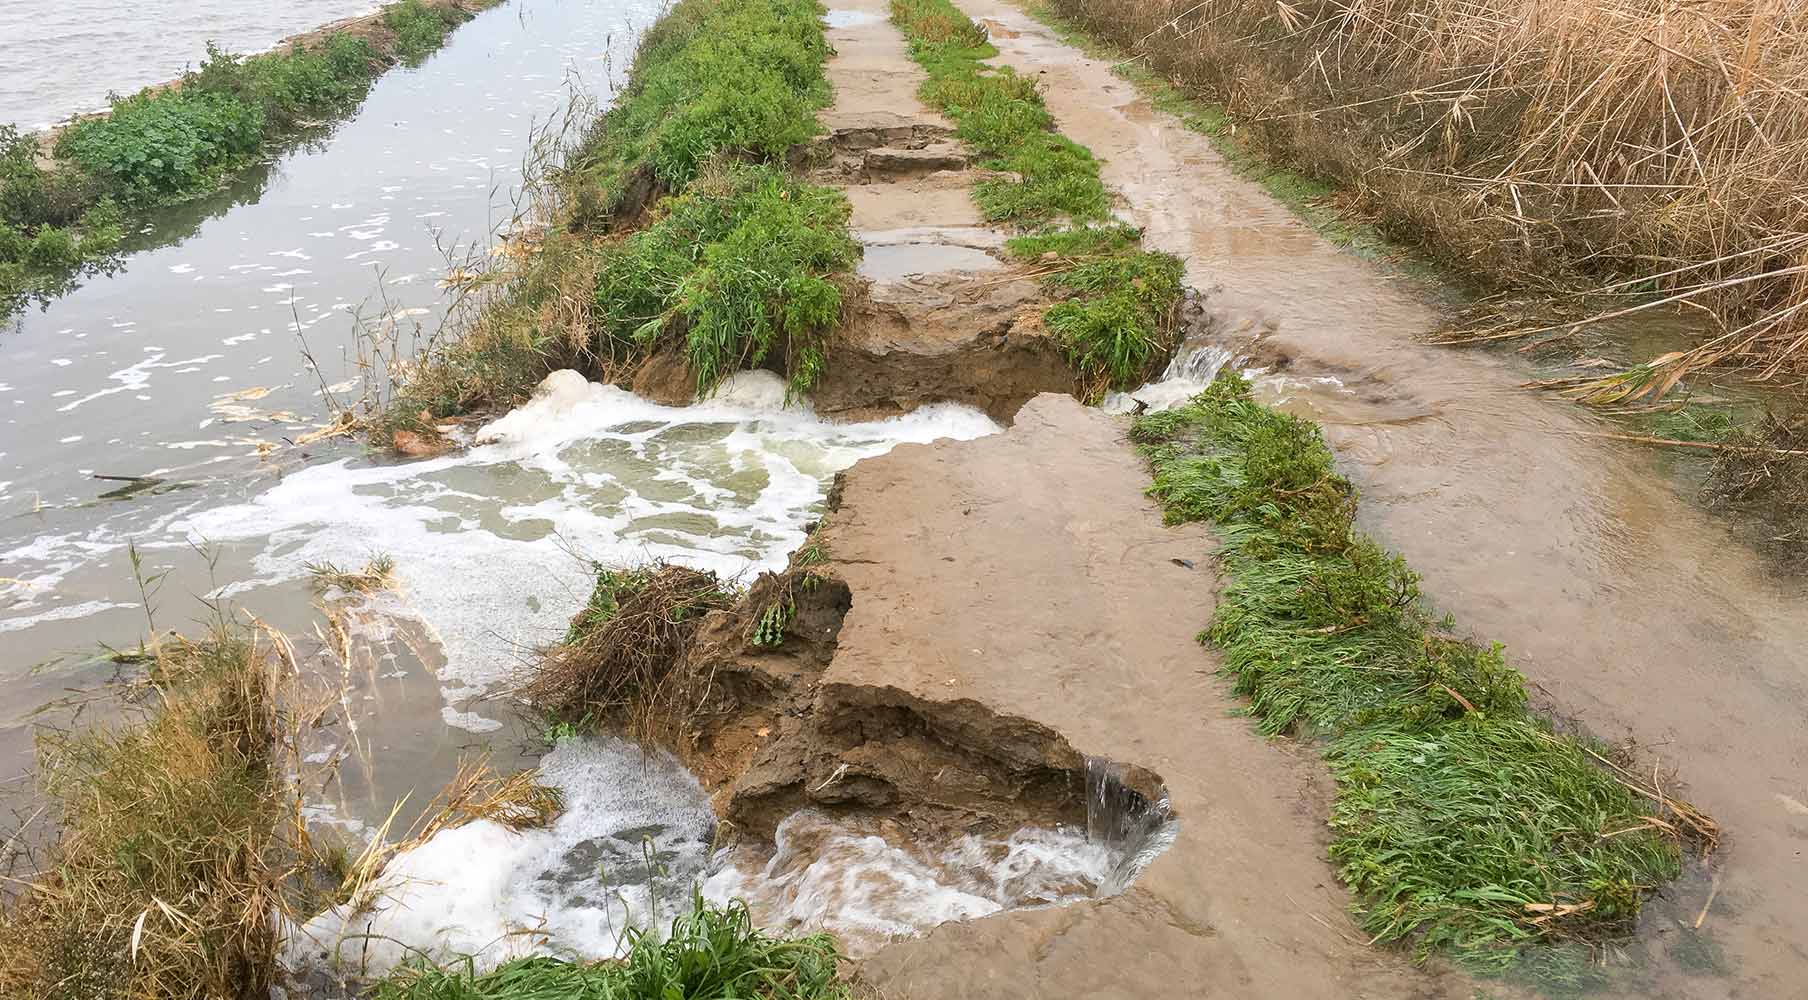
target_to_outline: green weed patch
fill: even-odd
[[[31,300],[44,301],[63,292],[82,276],[109,265],[123,242],[127,216],[204,195],[258,158],[270,144],[319,119],[344,113],[365,95],[377,75],[395,60],[417,61],[441,45],[451,29],[469,17],[475,0],[461,6],[430,5],[421,0],[402,0],[383,9],[382,46],[360,35],[340,31],[317,43],[241,58],[210,44],[207,59],[173,88],[148,88],[132,96],[115,99],[109,115],[79,120],[62,131],[48,151],[37,138],[0,125],[0,316]]]
[[[591,964],[572,963],[550,958],[524,958],[479,975],[470,967],[448,969],[421,967],[398,973],[376,986],[374,1000],[713,1000],[717,998],[748,998],[752,1000],[848,1000],[851,990],[835,976],[840,956],[832,938],[823,933],[795,939],[773,938],[753,928],[746,906],[737,902],[721,907],[710,906],[695,898],[691,912],[677,917],[668,935],[630,930],[631,948],[625,959]]]
[[[1644,897],[1680,873],[1680,830],[1712,835],[1712,824],[1684,804],[1651,799],[1610,772],[1610,755],[1575,737],[1559,734],[1527,709],[1523,677],[1506,664],[1499,645],[1483,646],[1450,634],[1453,623],[1425,609],[1416,573],[1355,528],[1356,492],[1336,471],[1316,425],[1254,402],[1242,377],[1227,371],[1187,406],[1139,418],[1131,434],[1154,471],[1150,494],[1163,504],[1169,521],[1212,521],[1218,527],[1229,581],[1203,639],[1224,650],[1224,666],[1263,732],[1322,736],[1339,792],[1331,815],[1333,859],[1354,894],[1353,909],[1375,941],[1412,943],[1420,956],[1441,949],[1487,965],[1510,965],[1527,944],[1570,938],[1593,939],[1630,928]]]
[[[1183,268],[1178,258],[1140,249],[1140,231],[1122,225],[1096,225],[1109,219],[1111,203],[1091,151],[1059,134],[1034,80],[985,61],[997,55],[983,31],[947,0],[892,0],[892,20],[908,38],[911,55],[929,74],[919,96],[955,122],[957,136],[980,156],[984,167],[1004,175],[983,180],[974,187],[974,198],[988,222],[1016,224],[1033,232],[1010,242],[1008,251],[1022,260],[1043,262],[1044,285],[1061,299],[1044,314],[1045,325],[1060,339],[1088,397],[1095,399],[1111,388],[1128,388],[1140,382],[1173,347]]]
[[[815,0],[692,0],[675,7],[643,37],[628,83],[573,166],[579,180],[601,190],[607,212],[620,209],[636,175],[643,172],[664,191],[677,192],[699,175],[706,163],[719,156],[780,163],[792,148],[817,135],[816,111],[827,104],[831,93],[822,66],[828,55]]]

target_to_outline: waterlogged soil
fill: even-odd
[[[1186,259],[1190,281],[1209,290],[1217,344],[1289,373],[1270,395],[1322,424],[1344,470],[1363,490],[1361,523],[1423,573],[1430,598],[1482,637],[1502,641],[1545,705],[1606,740],[1635,740],[1666,781],[1722,821],[1729,835],[1720,853],[1649,907],[1636,942],[1608,951],[1606,994],[1673,997],[1791,996],[1808,964],[1808,729],[1808,690],[1799,638],[1808,610],[1800,585],[1768,575],[1762,560],[1676,490],[1651,453],[1588,435],[1611,427],[1582,409],[1518,389],[1526,372],[1510,359],[1419,345],[1441,319],[1426,294],[1329,245],[1253,184],[1234,175],[1205,139],[1156,109],[1105,63],[1085,57],[1021,11],[998,0],[959,0],[959,6],[988,29],[1004,63],[1040,78],[1060,129],[1103,159],[1105,181],[1121,194],[1121,213],[1147,230],[1148,243]],[[1346,995],[1322,986],[1304,995]]]

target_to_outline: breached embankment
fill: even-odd
[[[785,811],[805,804],[895,817],[923,836],[1035,816],[1083,816],[1084,756],[1122,761],[1130,787],[1152,792],[1158,779],[1176,820],[1173,842],[1122,895],[1056,909],[1019,910],[937,928],[921,939],[893,942],[862,962],[862,974],[881,989],[915,997],[1149,996],[1187,984],[1187,996],[1395,997],[1435,990],[1436,979],[1375,955],[1343,932],[1345,896],[1326,860],[1318,830],[1326,789],[1316,763],[1257,741],[1192,637],[1218,590],[1211,532],[1202,526],[1167,528],[1141,489],[1146,476],[1116,419],[1062,396],[1043,395],[1026,406],[1006,433],[972,442],[903,447],[849,470],[817,536],[821,605],[805,595],[778,651],[702,660],[723,690],[744,692],[782,686],[793,698],[748,714],[753,698],[736,698],[737,711],[695,722],[684,755],[715,789],[718,810],[753,834],[767,833]],[[745,636],[746,622],[727,613],[705,624],[700,636]],[[742,614],[755,614],[772,599],[756,586]]]
[[[918,335],[903,318],[846,393],[853,405],[905,408],[931,398],[958,398],[1015,413],[1011,431],[979,442],[904,449],[851,470],[820,527],[786,573],[764,578],[731,608],[704,616],[684,654],[659,666],[651,680],[684,696],[667,737],[739,837],[784,842],[786,824],[803,809],[895,827],[923,842],[970,830],[997,833],[1025,823],[1076,823],[1086,816],[1095,768],[1105,761],[1132,813],[1171,808],[1180,820],[1175,843],[1129,891],[1072,907],[996,914],[882,948],[862,965],[868,979],[912,996],[1036,995],[1058,989],[1116,996],[1171,990],[1178,972],[1197,995],[1465,995],[1468,982],[1409,969],[1400,957],[1377,958],[1352,934],[1316,828],[1329,794],[1315,767],[1261,746],[1191,640],[1220,590],[1203,528],[1164,529],[1142,493],[1143,471],[1114,419],[1063,396],[1040,395],[1019,411],[1033,378],[986,397],[958,397],[949,382],[973,369],[962,356],[1032,339],[1025,313],[1008,304],[993,343],[972,345],[973,319],[947,322],[948,336]],[[932,278],[976,290],[1025,278],[976,261],[989,244],[970,204],[945,196],[984,178],[931,118],[903,115],[875,128],[871,123],[833,131],[828,151],[850,193],[854,230],[872,247],[938,247],[960,266],[945,270],[874,267],[875,288]],[[846,82],[829,114],[860,112],[847,95],[892,93],[914,82],[899,36],[869,11],[842,12],[831,81]],[[940,381],[907,394],[889,393],[887,373],[915,371],[883,355],[939,356]],[[835,331],[814,388],[821,397],[860,336],[857,305],[848,330]],[[1158,958],[1132,968],[1101,959],[1133,952]],[[1555,911],[1569,904],[1537,896],[1534,904]],[[1452,688],[1453,706],[1477,710]]]

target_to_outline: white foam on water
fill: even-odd
[[[1247,364],[1247,359],[1222,346],[1207,344],[1178,353],[1160,377],[1132,391],[1108,393],[1100,403],[1101,410],[1117,414],[1168,410],[1185,404],[1205,390],[1224,368],[1230,367],[1251,381],[1254,387],[1270,405],[1280,405],[1299,392],[1349,392],[1344,383],[1334,376],[1298,377]]]
[[[941,923],[977,918],[1014,908],[1061,904],[1094,897],[1107,882],[1117,860],[1105,846],[1089,842],[1083,831],[1025,828],[1004,838],[965,836],[943,850],[932,851],[911,843],[901,830],[857,825],[806,809],[787,818],[776,831],[774,855],[762,866],[727,864],[706,880],[702,892],[710,901],[746,900],[758,926],[791,932],[830,931],[855,957],[872,953],[888,941],[918,935]]]
[[[561,792],[565,811],[548,828],[515,832],[485,819],[443,832],[390,861],[366,907],[355,902],[323,912],[287,934],[282,960],[292,970],[323,963],[360,975],[380,975],[413,956],[448,962],[469,956],[480,970],[532,953],[595,959],[624,954],[627,930],[669,920],[709,862],[715,822],[707,797],[694,778],[666,753],[646,754],[630,743],[612,740],[566,740],[542,761],[541,782]]]
[[[181,544],[265,540],[252,564],[257,578],[229,587],[225,594],[304,576],[310,563],[360,564],[378,552],[393,556],[408,612],[441,642],[447,659],[440,676],[450,702],[466,700],[505,680],[534,648],[557,638],[592,588],[591,562],[627,566],[665,559],[735,578],[780,567],[799,544],[834,473],[901,443],[984,436],[1000,429],[976,409],[935,405],[898,418],[858,424],[827,423],[803,407],[784,408],[784,383],[769,372],[738,374],[708,401],[684,408],[659,405],[612,386],[588,383],[572,371],[550,376],[531,402],[477,432],[477,445],[462,453],[400,464],[369,465],[346,460],[298,471],[250,502],[196,513],[171,525]],[[451,704],[447,721],[486,730],[494,727]]]

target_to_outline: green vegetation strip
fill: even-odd
[[[832,938],[823,933],[791,940],[770,937],[753,928],[746,907],[739,902],[716,908],[695,898],[691,912],[676,918],[668,935],[629,930],[630,951],[624,959],[591,964],[570,963],[548,958],[529,958],[509,963],[481,975],[468,964],[463,968],[420,967],[398,973],[376,987],[373,1000],[713,1000],[735,998],[754,1000],[847,1000],[851,990],[836,977],[839,954]]]
[[[1255,403],[1244,380],[1228,371],[1185,407],[1138,418],[1131,435],[1154,470],[1150,494],[1163,504],[1169,521],[1212,521],[1218,528],[1229,581],[1203,639],[1225,650],[1225,666],[1264,732],[1323,735],[1337,785],[1331,854],[1354,893],[1353,905],[1366,932],[1381,942],[1413,942],[1419,956],[1440,949],[1489,965],[1508,965],[1528,943],[1566,938],[1595,938],[1629,928],[1645,896],[1680,873],[1679,817],[1655,812],[1651,801],[1595,763],[1610,755],[1573,736],[1560,735],[1527,709],[1523,678],[1506,664],[1499,646],[1482,647],[1449,634],[1453,623],[1424,609],[1416,574],[1354,527],[1356,491],[1334,468],[1316,424]]]
[[[974,198],[988,222],[1015,224],[1032,232],[1006,247],[1015,257],[1038,264],[1046,286],[1062,299],[1044,314],[1048,328],[1061,339],[1089,397],[1139,384],[1173,350],[1183,267],[1172,255],[1142,250],[1137,229],[1109,223],[1111,200],[1100,178],[1099,165],[1089,150],[1059,134],[1033,78],[985,61],[997,55],[983,31],[947,0],[892,0],[892,20],[906,36],[912,56],[929,74],[919,96],[955,122],[957,136],[982,157],[983,167],[998,173],[974,187]]]
[[[380,47],[363,35],[340,31],[319,42],[241,59],[210,44],[208,59],[173,88],[148,88],[133,96],[115,99],[109,115],[82,119],[62,130],[46,158],[39,137],[0,125],[0,316],[30,301],[45,301],[65,291],[80,275],[105,266],[121,248],[128,220],[154,208],[195,198],[216,189],[226,177],[257,160],[267,145],[324,116],[342,114],[364,96],[376,76],[395,60],[417,61],[438,47],[453,27],[470,17],[466,7],[404,0],[382,9]]]
[[[417,415],[438,417],[518,400],[552,369],[575,368],[605,379],[619,379],[656,354],[681,353],[702,396],[734,372],[773,363],[788,372],[793,394],[807,391],[824,369],[823,335],[841,318],[842,278],[858,261],[859,247],[847,232],[848,204],[838,190],[797,180],[788,164],[792,151],[820,132],[815,113],[830,99],[823,65],[829,53],[815,0],[682,0],[645,33],[624,89],[552,179],[552,219],[543,242],[516,267],[497,276],[503,289],[487,300],[473,322],[417,368],[388,409],[377,431],[426,430]]]

